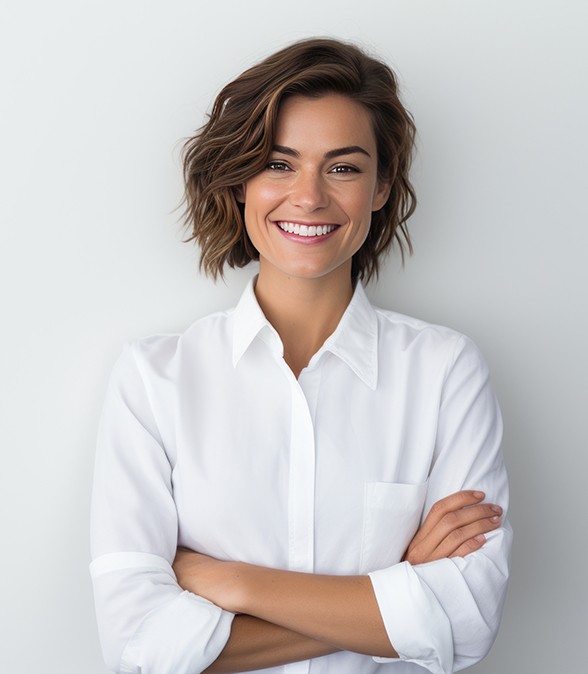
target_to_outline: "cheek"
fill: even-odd
[[[282,186],[274,182],[255,181],[246,185],[244,193],[245,209],[251,212],[267,209],[271,209],[274,204],[278,203],[283,196],[284,191]]]
[[[260,244],[263,239],[268,233],[267,222],[268,218],[283,200],[283,190],[278,185],[265,183],[261,184],[248,185],[245,190],[244,219],[246,229],[250,238],[255,245]]]
[[[359,182],[340,186],[335,195],[338,202],[347,212],[351,216],[355,219],[363,219],[365,215],[372,212],[377,192],[375,183],[370,180],[363,180]]]
[[[361,221],[364,226],[369,227],[373,208],[373,194],[367,190],[365,190],[360,193],[355,194],[353,198],[348,200],[348,207],[350,215],[356,220]]]

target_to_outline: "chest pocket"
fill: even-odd
[[[427,482],[419,484],[376,482],[366,482],[364,488],[364,515],[360,565],[360,574],[391,566],[399,562],[418,528],[422,513],[427,490]]]

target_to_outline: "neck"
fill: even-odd
[[[297,377],[313,356],[336,328],[351,299],[353,292],[350,267],[345,265],[320,278],[295,278],[278,272],[262,260],[260,264],[260,271],[255,288],[256,297],[266,317],[279,334],[284,346],[284,359]]]

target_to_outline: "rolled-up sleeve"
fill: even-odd
[[[447,369],[440,403],[437,436],[424,515],[437,500],[462,489],[477,489],[485,492],[487,502],[499,504],[504,510],[502,527],[487,535],[487,541],[481,549],[462,558],[451,558],[414,566],[406,562],[369,573],[388,635],[401,660],[415,662],[435,674],[446,674],[473,665],[486,655],[497,635],[508,578],[508,569],[512,532],[507,520],[508,498],[508,483],[501,450],[502,424],[500,412],[490,385],[487,367],[477,348],[469,339],[461,337]]]
[[[92,502],[91,538],[92,558],[90,569],[93,582],[98,626],[105,661],[110,670],[122,674],[193,674],[201,671],[217,658],[228,640],[233,616],[205,599],[185,591],[178,585],[171,565],[176,553],[178,533],[177,514],[172,492],[172,467],[163,445],[134,353],[134,346],[128,345],[116,364],[110,380],[99,431]]]

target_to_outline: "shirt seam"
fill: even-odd
[[[466,340],[466,336],[458,333],[458,337],[456,340],[450,357],[447,361],[443,378],[443,382],[440,391],[441,393],[440,398],[439,411],[441,411],[445,402],[445,391],[447,382],[449,375],[457,360],[458,354],[458,348],[463,346]]]
[[[172,470],[175,469],[166,450],[161,431],[160,425],[155,414],[153,400],[145,381],[146,379],[136,351],[136,342],[129,342],[129,346],[134,364],[147,400],[151,417],[157,430],[157,439],[161,447]]]

